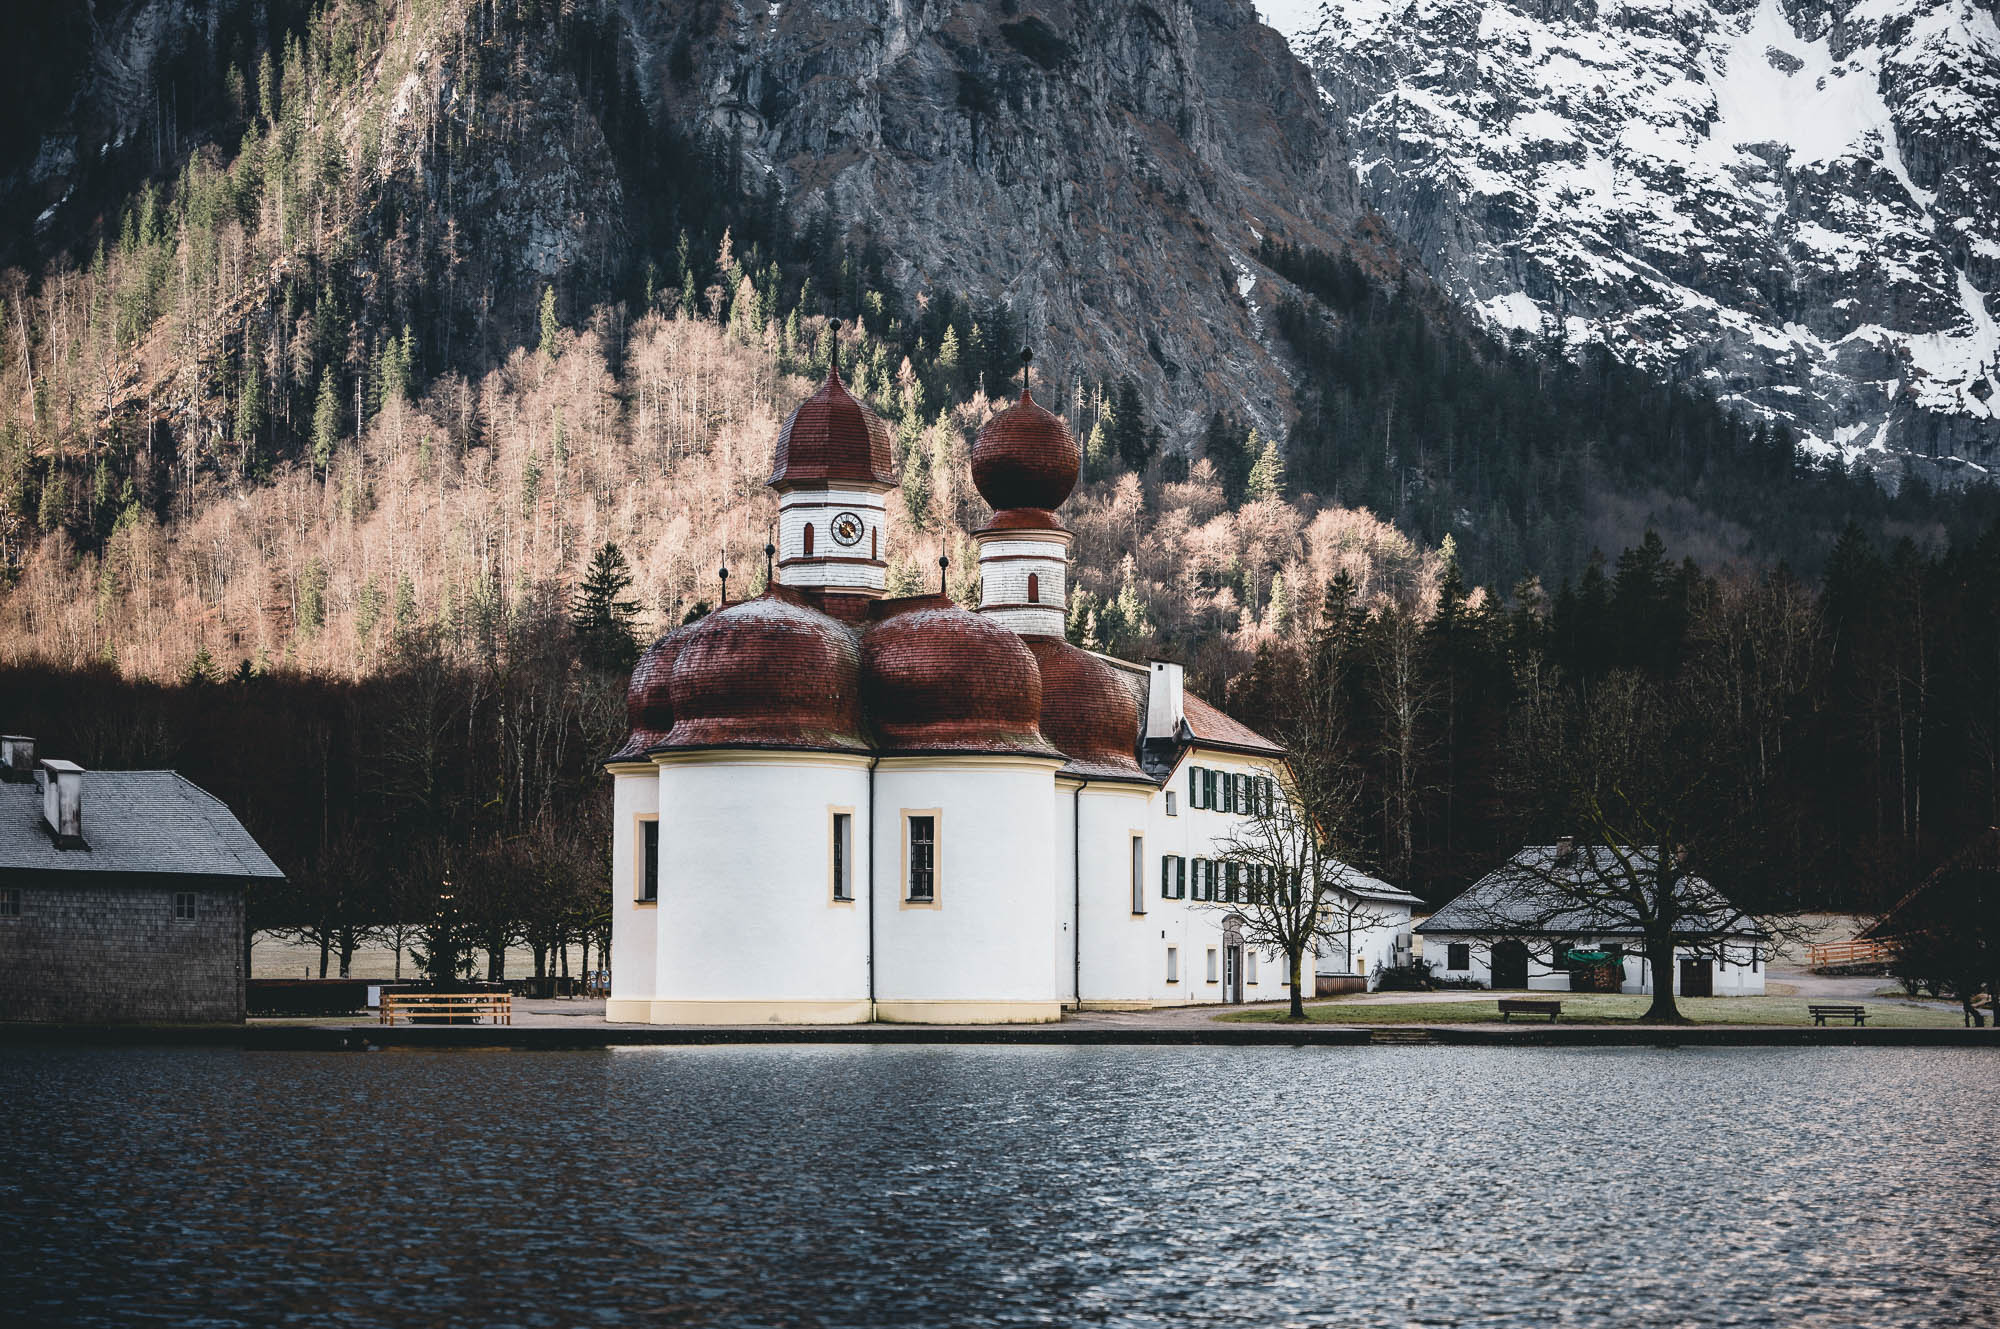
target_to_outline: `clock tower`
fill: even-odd
[[[779,431],[770,485],[779,495],[776,578],[782,585],[873,597],[885,594],[887,564],[886,495],[895,485],[893,452],[888,426],[846,389],[835,362],[819,389],[797,407]]]

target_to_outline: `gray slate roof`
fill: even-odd
[[[21,873],[75,872],[243,878],[282,881],[283,874],[221,801],[173,771],[85,771],[82,777],[83,837],[89,849],[60,850],[44,828],[42,781],[0,783],[0,878]]]
[[[1346,873],[1336,884],[1336,888],[1361,899],[1382,903],[1404,904],[1414,908],[1422,906],[1424,901],[1419,897],[1350,866]]]
[[[1617,858],[1608,847],[1577,845],[1568,860],[1559,860],[1557,845],[1525,846],[1512,859],[1484,876],[1414,929],[1419,934],[1489,934],[1514,932],[1547,935],[1640,935],[1632,916],[1616,905],[1569,898],[1559,882],[1573,879],[1586,883],[1599,876],[1615,879],[1619,869]],[[1678,884],[1687,921],[1679,930],[1695,937],[1723,932],[1745,936],[1762,935],[1762,930],[1703,879],[1689,875]],[[1657,846],[1627,851],[1636,862],[1650,868],[1659,862]]]

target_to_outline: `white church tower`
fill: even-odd
[[[981,573],[981,613],[1025,636],[1062,638],[1065,631],[1068,556],[1072,537],[1054,513],[1067,499],[1079,475],[1082,453],[1062,421],[1035,402],[1025,382],[1017,405],[998,415],[981,431],[971,459],[975,487],[995,510],[991,521],[975,534]],[[1023,350],[1024,378],[1033,353]]]
[[[779,493],[776,577],[784,585],[874,598],[885,594],[887,561],[886,495],[896,484],[892,444],[887,425],[853,398],[840,378],[837,361],[839,321],[833,321],[835,358],[821,387],[795,410],[780,429],[769,486]]]

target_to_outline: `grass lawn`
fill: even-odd
[[[1366,1004],[1349,997],[1307,1003],[1307,1016],[1310,1021],[1340,1024],[1450,1024],[1499,1022],[1497,999]],[[1695,1023],[1722,1024],[1809,1025],[1808,1003],[1841,1004],[1834,999],[1763,996],[1720,998],[1682,998],[1678,1008]],[[1651,1001],[1644,995],[1537,992],[1522,994],[1530,999],[1552,999],[1562,1002],[1562,1023],[1636,1023]],[[1894,1002],[1869,1000],[1862,1003],[1868,1007],[1868,1027],[1955,1027],[1963,1023],[1957,1008],[1921,1008]],[[1263,1022],[1286,1020],[1289,1013],[1283,1007],[1234,1013],[1216,1017],[1221,1020]],[[1513,1022],[1546,1022],[1546,1017],[1516,1017]]]

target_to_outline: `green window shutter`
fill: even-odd
[[[1163,900],[1172,898],[1172,871],[1173,861],[1172,856],[1163,855],[1161,861],[1161,886],[1160,895]]]
[[[1202,807],[1201,797],[1202,769],[1191,764],[1188,769],[1189,778],[1188,801],[1190,809]]]
[[[1215,771],[1204,769],[1202,773],[1203,800],[1202,807],[1213,809],[1215,802]]]
[[[1187,876],[1186,869],[1187,865],[1184,857],[1176,856],[1176,885],[1175,898],[1182,899],[1186,898]]]

